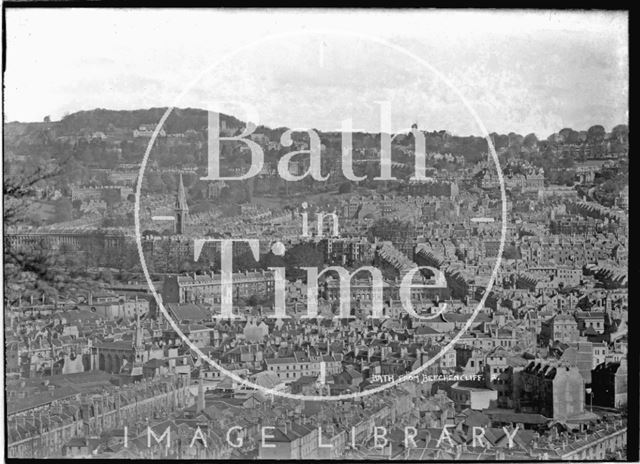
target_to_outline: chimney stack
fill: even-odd
[[[198,386],[198,394],[196,408],[196,414],[200,413],[204,410],[205,406],[204,386],[203,385],[204,381],[204,377],[202,372],[201,371]]]

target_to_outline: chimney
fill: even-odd
[[[203,385],[204,379],[202,372],[201,371],[198,386],[198,395],[196,407],[196,414],[198,414],[204,410],[205,406],[205,402],[204,389]]]

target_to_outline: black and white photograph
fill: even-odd
[[[629,344],[629,12],[622,10],[180,8],[38,5],[16,2],[3,5],[3,454],[8,461],[27,459],[205,460],[468,461],[637,461],[638,349]]]

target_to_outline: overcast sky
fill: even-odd
[[[97,108],[132,109],[167,106],[207,108],[216,101],[221,109],[246,120],[239,103],[252,105],[259,112],[259,122],[270,126],[311,127],[323,130],[337,130],[342,119],[351,118],[356,129],[380,132],[380,101],[389,101],[394,131],[417,122],[421,128],[480,135],[480,129],[458,95],[431,69],[413,57],[418,57],[443,75],[473,107],[489,132],[534,132],[542,138],[565,127],[583,130],[594,124],[603,124],[607,130],[628,120],[628,29],[626,13],[422,11],[289,11],[73,9],[7,9],[7,70],[5,76],[5,120],[40,121],[48,114],[55,120],[70,112]],[[363,36],[381,39],[392,45],[382,44]],[[330,31],[356,33],[356,37]],[[285,37],[268,37],[283,33],[292,33]],[[203,73],[189,90],[187,85]]]

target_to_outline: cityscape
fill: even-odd
[[[4,119],[3,228],[6,457],[10,458],[163,459],[232,460],[236,459],[625,461],[637,451],[627,450],[628,376],[638,371],[628,364],[629,134],[625,113],[612,125],[607,122],[571,127],[560,125],[552,133],[491,131],[467,136],[446,128],[425,127],[418,117],[403,122],[407,129],[394,131],[297,129],[266,123],[255,125],[241,114],[167,104],[129,109],[82,109],[28,123]],[[212,176],[212,155],[220,169]]]

